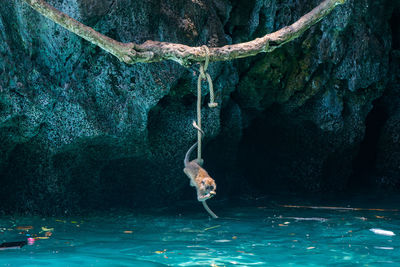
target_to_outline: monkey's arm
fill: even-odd
[[[210,194],[210,193],[206,195],[202,195],[199,191],[198,189],[197,193],[198,197],[198,201],[201,202],[205,201],[213,197],[214,196]]]

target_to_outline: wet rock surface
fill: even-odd
[[[186,69],[173,62],[127,65],[43,17],[19,1],[6,1],[0,10],[0,145],[0,206],[4,212],[21,211],[52,213],[73,213],[85,208],[124,207],[167,205],[177,200],[194,199],[194,193],[182,171],[182,162],[185,152],[195,140],[196,133],[190,124],[195,117],[197,68]],[[310,192],[345,190],[349,185],[364,182],[359,177],[364,163],[374,166],[373,176],[364,176],[370,184],[388,190],[399,190],[399,147],[396,138],[399,126],[398,83],[399,41],[396,36],[398,17],[395,1],[350,0],[298,39],[271,53],[234,61],[211,64],[209,71],[213,79],[219,106],[213,110],[207,107],[208,93],[204,86],[203,122],[206,135],[204,151],[205,166],[218,182],[218,194],[222,198],[239,194],[266,193],[274,189]],[[202,45],[217,46],[250,40],[290,24],[317,5],[320,1],[257,1],[199,0],[195,1],[51,0],[50,4],[106,35],[121,41],[142,43],[147,39],[182,43],[194,46]],[[364,142],[367,118],[374,106],[375,101],[385,102],[385,122],[375,142]],[[364,143],[373,144],[372,160],[368,160],[360,154]]]

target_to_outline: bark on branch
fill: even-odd
[[[202,47],[192,47],[181,44],[155,41],[148,40],[142,44],[130,43],[122,43],[108,37],[81,23],[56,9],[43,0],[21,0],[46,17],[70,31],[98,46],[117,57],[121,61],[130,64],[141,62],[147,63],[165,60],[172,60],[189,67],[192,63],[205,61],[206,56],[205,51]],[[236,44],[210,48],[209,53],[210,61],[223,61],[252,56],[262,52],[270,52],[288,42],[298,37],[305,31],[325,17],[338,5],[345,3],[347,0],[324,0],[323,2],[291,25],[274,32],[248,42]]]

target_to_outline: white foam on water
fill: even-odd
[[[388,250],[394,250],[394,248],[392,247],[386,247],[374,246],[375,249]]]
[[[370,228],[372,229],[368,229],[372,232],[379,235],[390,236],[395,236],[395,233],[391,231],[381,229],[377,228]]]

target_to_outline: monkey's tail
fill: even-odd
[[[218,217],[208,206],[206,202],[207,201],[202,201],[203,206],[207,212],[211,215],[212,218],[217,219]]]
[[[185,167],[188,165],[189,161],[190,155],[194,149],[197,145],[198,144],[197,142],[193,145],[191,146],[193,147],[190,147],[186,154],[184,159],[184,163]]]
[[[202,135],[203,138],[204,136],[204,131],[197,125],[196,121],[193,121],[192,126],[198,130]]]

